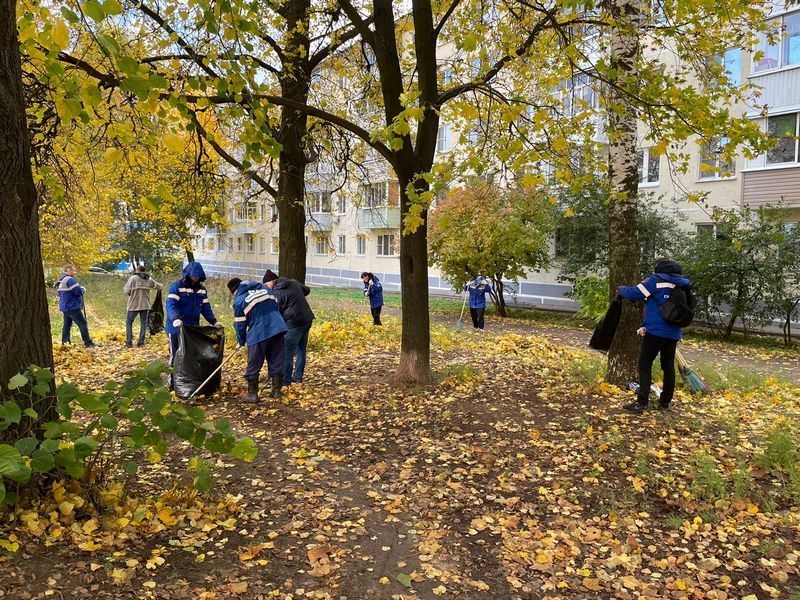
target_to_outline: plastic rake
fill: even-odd
[[[459,331],[459,330],[463,329],[464,323],[464,314],[467,298],[467,290],[464,293],[464,300],[462,304],[462,308],[460,316],[455,325],[455,330]]]

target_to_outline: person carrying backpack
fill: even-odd
[[[622,407],[628,412],[639,414],[647,408],[652,379],[652,363],[659,354],[663,374],[663,388],[659,400],[659,409],[667,409],[672,401],[675,385],[675,355],[677,343],[682,337],[682,328],[690,322],[694,304],[691,290],[692,282],[682,275],[682,267],[669,259],[660,259],[655,264],[654,273],[636,286],[618,286],[617,291],[618,296],[633,301],[645,301],[643,324],[636,332],[643,338],[639,360],[639,385],[636,401]]]
[[[62,344],[70,344],[72,322],[77,325],[84,343],[85,347],[93,347],[99,345],[91,339],[84,310],[84,302],[85,288],[80,286],[76,278],[77,270],[73,264],[69,264],[64,267],[64,271],[58,280],[57,287],[59,302],[59,310],[63,313]]]

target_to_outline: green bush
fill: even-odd
[[[255,459],[258,449],[250,438],[237,438],[227,420],[208,421],[202,409],[173,402],[171,393],[164,386],[161,376],[169,370],[163,363],[156,362],[132,371],[123,382],[109,382],[102,392],[84,393],[71,383],[63,383],[56,389],[57,420],[42,422],[33,407],[22,409],[17,401],[27,394],[26,406],[39,406],[47,399],[54,376],[50,370],[32,366],[24,373],[16,375],[9,381],[5,395],[8,399],[0,404],[0,431],[26,427],[13,445],[0,444],[0,502],[15,504],[22,486],[35,484],[37,477],[58,472],[86,484],[96,484],[120,471],[134,478],[145,453],[149,462],[158,462],[177,439],[186,441],[195,448],[250,461]],[[194,460],[191,465],[197,475],[194,481],[196,488],[205,492],[211,485],[208,465]]]
[[[609,304],[609,285],[607,279],[594,276],[581,276],[576,279],[573,290],[573,299],[579,303],[581,308],[578,312],[578,316],[589,318],[598,323],[607,311]]]

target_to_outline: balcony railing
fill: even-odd
[[[357,215],[357,226],[361,229],[400,229],[401,221],[400,209],[397,207],[376,207],[374,208],[359,208]]]
[[[332,227],[332,223],[334,218],[331,213],[311,213],[307,215],[306,227],[313,231],[330,231]]]

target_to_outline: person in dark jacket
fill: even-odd
[[[682,337],[682,331],[680,327],[665,321],[661,315],[660,308],[667,300],[675,286],[691,287],[691,281],[683,276],[681,266],[669,259],[660,259],[655,264],[654,273],[637,285],[628,287],[622,286],[617,287],[617,294],[623,298],[633,301],[645,301],[645,306],[643,323],[637,332],[643,338],[639,361],[639,387],[637,393],[637,401],[624,406],[624,410],[634,413],[640,413],[647,409],[652,380],[652,364],[659,353],[663,373],[663,388],[659,400],[659,408],[667,410],[673,398],[675,385],[675,355],[677,343]]]
[[[87,321],[84,312],[84,300],[85,288],[79,285],[75,277],[77,270],[73,264],[69,264],[64,267],[64,271],[58,280],[57,289],[59,300],[59,309],[63,314],[62,338],[61,344],[71,344],[71,329],[73,321],[78,327],[85,347],[92,347],[97,345],[92,340],[89,333]]]
[[[268,373],[272,383],[271,397],[280,399],[285,357],[285,345],[284,338],[287,331],[286,325],[281,315],[277,298],[270,288],[256,281],[243,281],[238,278],[231,278],[226,285],[233,296],[234,324],[238,342],[240,346],[248,345],[248,362],[245,375],[249,390],[242,400],[248,403],[258,402],[259,375],[265,361],[268,365]]]
[[[179,280],[172,283],[167,296],[166,307],[167,316],[165,326],[165,330],[170,338],[170,366],[172,366],[180,341],[180,329],[183,325],[198,326],[201,314],[211,325],[221,329],[225,326],[215,318],[206,289],[202,283],[206,278],[202,265],[198,262],[190,262],[183,268],[183,277]]]
[[[384,303],[383,300],[382,285],[378,277],[369,272],[362,272],[361,277],[364,287],[364,296],[368,298],[374,325],[378,326],[382,325],[380,318],[381,310]]]
[[[483,331],[484,327],[484,315],[486,308],[486,303],[485,294],[492,292],[492,288],[489,282],[486,278],[479,274],[475,279],[465,284],[463,290],[465,293],[469,290],[469,307],[474,329]]]
[[[295,280],[281,277],[268,269],[263,278],[263,283],[269,287],[277,297],[281,314],[288,329],[285,338],[285,364],[283,376],[283,385],[287,386],[293,383],[302,383],[307,357],[307,348],[309,333],[315,316],[306,298],[311,292],[310,288]],[[294,365],[294,357],[296,353],[297,360]]]
[[[143,265],[139,265],[134,275],[129,278],[124,287],[124,292],[128,297],[127,303],[126,330],[126,347],[132,348],[132,327],[137,314],[140,319],[140,328],[137,346],[144,346],[147,327],[148,314],[151,305],[150,294],[151,289],[159,290],[163,289],[163,285],[152,279]]]

